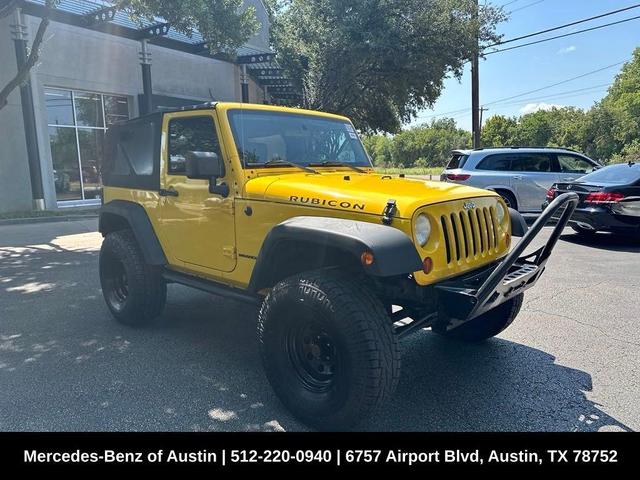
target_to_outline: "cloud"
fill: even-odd
[[[563,108],[562,105],[553,104],[549,104],[542,102],[538,103],[531,103],[527,104],[518,111],[523,114],[527,114],[536,112],[540,110],[550,110],[554,108]]]
[[[558,55],[562,55],[567,54],[573,52],[577,50],[577,47],[573,45],[566,47],[559,50],[557,52]]]

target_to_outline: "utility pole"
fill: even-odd
[[[488,111],[490,109],[483,107],[482,106],[479,110],[480,113],[479,118],[479,128],[480,132],[482,131],[483,121],[483,116],[484,112]]]
[[[481,128],[480,121],[479,84],[479,42],[477,29],[471,61],[471,71],[472,93],[472,132],[473,148],[481,148],[480,133]],[[476,0],[472,17],[476,23],[478,20],[479,0]]]

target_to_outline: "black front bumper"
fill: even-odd
[[[452,329],[496,307],[532,287],[541,276],[550,255],[579,201],[578,195],[574,193],[566,193],[557,197],[548,207],[504,259],[481,271],[449,280],[435,286],[440,298],[441,317],[449,320],[448,329]],[[553,218],[557,218],[557,222],[546,244],[530,254],[523,255],[525,250],[542,229]]]

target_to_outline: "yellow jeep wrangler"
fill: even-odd
[[[357,423],[391,397],[400,374],[399,338],[428,327],[438,334],[464,341],[479,341],[496,335],[512,323],[522,305],[523,291],[535,284],[578,199],[573,193],[558,197],[529,230],[519,214],[508,208],[497,193],[458,185],[376,174],[352,124],[347,118],[325,113],[263,105],[214,103],[155,113],[116,125],[107,134],[103,170],[104,193],[99,228],[104,238],[99,261],[101,285],[108,308],[119,322],[135,326],[146,324],[162,313],[169,283],[177,283],[259,306],[258,337],[266,374],[278,397],[298,418],[320,429],[345,429]],[[561,216],[545,246],[526,256],[524,250],[553,214]],[[510,251],[512,235],[524,236]]]

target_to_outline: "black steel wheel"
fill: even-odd
[[[131,230],[122,230],[108,234],[105,238],[101,247],[99,263],[100,278],[104,299],[110,311],[117,320],[128,325],[137,326],[147,324],[161,313],[166,302],[166,285],[158,270],[146,264],[142,253]]]
[[[126,304],[129,295],[127,274],[123,262],[117,257],[113,256],[104,262],[102,274],[103,291],[107,302],[110,307],[117,311],[122,311]]]
[[[340,369],[340,353],[330,334],[318,323],[311,321],[307,318],[298,324],[293,326],[288,333],[285,342],[285,346],[291,362],[300,382],[309,390],[320,393],[330,391],[337,377],[337,373]]]
[[[346,277],[327,271],[314,271],[288,278],[275,286],[264,301],[259,316],[258,333],[265,372],[274,390],[285,406],[304,422],[320,430],[343,430],[352,428],[383,404],[393,393],[399,377],[400,361],[399,346],[389,318],[382,303],[358,279]]]

